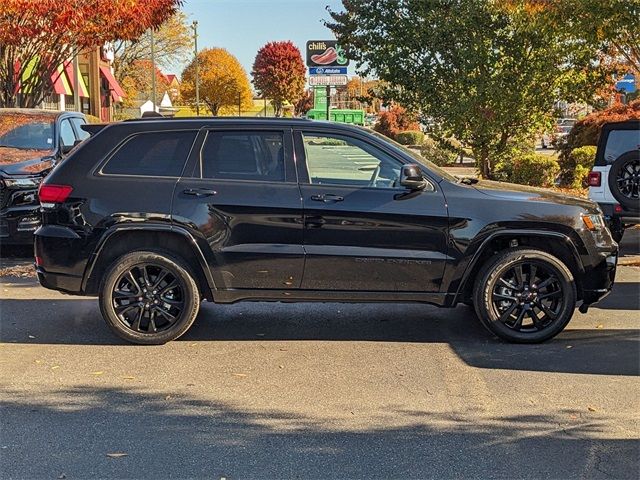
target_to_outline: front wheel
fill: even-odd
[[[557,258],[545,252],[533,249],[515,249],[499,253],[485,264],[478,275],[474,290],[474,304],[477,314],[484,326],[497,336],[510,342],[523,343],[538,343],[554,337],[564,329],[571,319],[575,309],[577,296],[574,279],[568,268]]]
[[[163,252],[137,251],[119,257],[107,270],[100,289],[100,308],[105,321],[118,336],[133,343],[142,344],[163,344],[179,337],[187,331],[194,321],[199,309],[199,292],[193,276],[182,261]]]

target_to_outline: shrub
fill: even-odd
[[[424,141],[425,137],[424,133],[420,131],[404,131],[396,134],[396,141],[401,144],[406,145],[422,145]]]
[[[101,119],[95,116],[89,114],[85,114],[86,120],[87,118],[87,123],[92,124],[98,124],[103,123]]]
[[[504,161],[498,164],[496,168],[496,174],[499,179],[518,184],[542,187],[549,187],[553,186],[560,170],[558,163],[554,157],[547,155],[535,153],[525,153]]]
[[[425,137],[420,150],[422,156],[428,160],[439,166],[446,166],[455,163],[457,156],[455,153],[440,146],[430,137]]]
[[[589,115],[576,123],[566,138],[559,147],[560,151],[559,162],[561,166],[560,178],[562,185],[572,185],[575,181],[575,165],[569,158],[574,150],[580,147],[597,145],[601,129],[604,123],[623,121],[631,119],[640,119],[640,100],[635,100],[626,105],[617,104],[607,109],[595,112]]]
[[[597,147],[592,145],[586,145],[572,150],[568,157],[559,159],[560,168],[563,173],[563,183],[575,189],[584,188],[586,185],[587,177],[594,164]]]
[[[379,116],[378,120],[374,126],[374,130],[395,140],[397,134],[402,131],[415,130],[419,130],[419,125],[415,116],[407,112],[403,107],[398,106],[394,106],[384,112]]]

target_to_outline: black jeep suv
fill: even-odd
[[[194,321],[202,298],[221,303],[241,301],[423,302],[451,308],[460,302],[473,305],[482,323],[494,334],[514,342],[539,342],[554,336],[567,325],[579,301],[583,312],[612,289],[618,249],[603,221],[602,213],[593,202],[520,186],[456,178],[383,136],[358,127],[304,120],[202,118],[136,120],[107,125],[85,142],[49,175],[39,190],[44,222],[35,235],[36,269],[42,286],[78,295],[98,295],[103,317],[116,334],[138,344],[159,344],[180,337]]]
[[[0,240],[3,244],[29,244],[33,242],[33,233],[40,224],[40,207],[37,196],[39,184],[57,162],[63,159],[76,144],[90,135],[79,127],[86,123],[84,115],[77,112],[67,112],[26,109],[0,109]]]

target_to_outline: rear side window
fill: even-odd
[[[636,129],[626,129],[624,130],[613,130],[608,134],[604,157],[608,164],[613,163],[618,157],[627,152],[640,149],[640,132]]]
[[[209,132],[202,150],[202,178],[246,180],[279,181],[285,181],[284,151],[283,132],[254,132],[225,131],[221,132]]]
[[[169,131],[165,132],[155,132],[138,134],[130,138],[115,152],[102,169],[102,173],[110,174],[146,176],[161,176],[178,177],[181,173],[197,132],[193,131]]]
[[[71,121],[74,126],[79,140],[83,140],[87,139],[90,135],[89,133],[83,130],[82,130],[81,126],[87,123],[84,119],[76,117],[71,117]]]

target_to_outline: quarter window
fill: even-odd
[[[76,138],[73,129],[69,120],[64,119],[61,123],[60,133],[61,143],[64,146],[70,147],[74,145]]]
[[[398,186],[401,168],[401,163],[385,153],[370,145],[357,139],[338,135],[318,135],[309,133],[303,135],[306,160],[311,184],[329,184],[350,185],[375,188],[393,188]]]
[[[102,169],[102,173],[111,174],[149,176],[161,176],[178,177],[181,173],[193,142],[196,135],[196,131],[169,131],[163,132],[142,133],[128,139],[113,155]]]
[[[90,136],[90,134],[82,129],[81,126],[85,124],[86,124],[85,120],[80,118],[74,117],[70,119],[76,129],[76,133],[77,135],[79,140],[84,140]]]
[[[279,132],[263,132],[213,131],[208,133],[202,152],[201,163],[202,177],[207,178],[243,180],[285,181],[284,150],[283,134]]]

